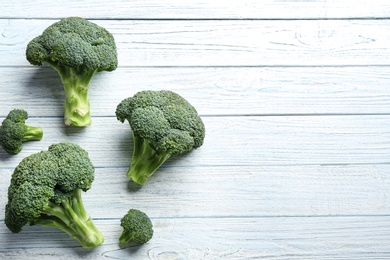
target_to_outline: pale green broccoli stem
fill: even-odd
[[[134,147],[130,169],[128,170],[127,175],[132,181],[141,185],[145,185],[148,180],[159,167],[167,160],[171,157],[171,153],[163,153],[159,154],[151,147],[148,141],[138,136],[133,133]]]
[[[128,230],[123,230],[123,231],[120,236],[119,239],[120,244],[125,245],[131,242],[133,242],[137,244],[134,240],[134,233],[136,232]]]
[[[25,125],[26,129],[25,135],[24,136],[22,140],[22,142],[31,141],[39,141],[41,140],[43,136],[43,132],[41,128],[32,126],[29,126]]]
[[[43,210],[43,214],[34,221],[31,222],[32,225],[39,225],[53,227],[62,230],[78,241],[85,248],[91,248],[100,245],[104,242],[104,237],[94,224],[86,212],[81,197],[81,190],[78,189],[68,197],[70,199],[63,199],[60,205],[52,202],[49,202],[48,206]]]
[[[98,69],[92,70],[86,70],[73,68],[66,66],[59,66],[52,64],[48,63],[51,67],[57,71],[60,76],[64,88],[65,94],[65,99],[64,108],[65,112],[64,120],[66,125],[81,126],[79,127],[91,125],[90,104],[89,100],[88,93],[89,84],[92,78],[96,73]]]

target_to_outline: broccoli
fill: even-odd
[[[153,234],[153,225],[151,221],[147,215],[139,210],[135,209],[130,209],[126,215],[121,219],[121,226],[123,227],[123,231],[119,238],[119,242],[123,245],[133,242],[138,245],[144,244],[152,238]]]
[[[123,123],[126,119],[129,123],[132,131],[134,146],[130,169],[128,170],[127,175],[132,181],[141,185],[145,185],[154,172],[167,160],[173,155],[179,155],[190,151],[201,146],[203,143],[205,135],[205,127],[203,122],[194,107],[185,99],[175,92],[163,90],[159,91],[149,91],[137,92],[133,97],[125,99],[119,103],[116,109],[116,113],[117,119]]]
[[[47,226],[57,228],[67,233],[84,247],[89,248],[97,246],[103,243],[104,237],[94,224],[85,209],[82,200],[81,191],[86,191],[91,188],[91,185],[94,179],[94,168],[88,156],[88,153],[79,146],[71,143],[64,142],[51,145],[47,151],[41,151],[24,158],[14,170],[8,190],[8,202],[5,208],[5,223],[10,230],[15,233],[19,233],[26,224]]]
[[[49,26],[40,36],[36,37],[29,42],[26,49],[26,59],[33,65],[41,65],[44,63],[53,68],[60,76],[65,92],[65,101],[64,105],[65,115],[65,125],[86,126],[91,125],[90,106],[88,94],[89,82],[96,73],[102,71],[114,71],[117,67],[117,54],[116,45],[113,36],[106,29],[84,19],[79,17],[68,17]]]
[[[28,117],[28,113],[22,109],[12,109],[2,123],[0,127],[0,144],[7,153],[12,154],[18,154],[22,149],[22,143],[29,141],[38,141],[42,139],[43,133],[42,129],[38,127],[25,125],[25,121]]]

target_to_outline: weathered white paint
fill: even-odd
[[[390,234],[389,217],[384,216],[372,217],[367,216],[335,217],[290,217],[218,218],[166,218],[152,219],[156,233],[153,240],[140,247],[122,247],[118,245],[118,235],[121,231],[118,219],[101,220],[96,222],[98,226],[106,236],[105,244],[93,250],[85,250],[79,247],[77,243],[69,238],[64,234],[53,229],[40,227],[26,227],[25,233],[16,234],[0,233],[4,239],[0,242],[4,249],[3,256],[7,259],[17,260],[22,259],[130,259],[247,259],[338,259],[385,259],[388,254],[388,238]],[[23,242],[23,248],[19,245]]]
[[[200,21],[162,20],[98,20],[94,22],[107,28],[114,36],[118,47],[119,65],[123,67],[152,66],[298,66],[389,65],[390,21],[386,20],[274,20],[236,21],[204,20]],[[0,54],[4,57],[0,61],[0,66],[30,66],[25,57],[25,49],[28,42],[35,37],[41,34],[44,29],[57,20],[0,19],[0,28],[5,28],[1,35]]]
[[[188,167],[194,167],[198,165],[213,166],[281,165],[336,164],[378,164],[387,163],[390,150],[390,128],[389,116],[278,116],[274,117],[250,116],[243,117],[239,116],[207,117],[203,118],[207,130],[205,141],[202,147],[187,154],[168,161],[168,165]],[[92,125],[84,129],[64,127],[62,118],[33,118],[27,123],[39,126],[45,131],[42,141],[25,143],[23,151],[17,155],[10,158],[2,151],[0,161],[3,167],[15,167],[21,158],[37,150],[44,150],[52,143],[60,142],[64,140],[75,142],[91,152],[90,156],[96,167],[124,167],[129,165],[133,145],[130,128],[127,121],[123,124],[114,117],[102,117],[92,118]]]
[[[227,0],[223,1],[217,0],[167,0],[163,1],[153,0],[119,0],[109,1],[87,0],[82,1],[72,0],[59,0],[54,2],[43,0],[30,1],[26,0],[4,2],[0,11],[0,18],[18,18],[22,17],[35,19],[46,18],[60,18],[68,16],[80,16],[93,19],[195,19],[312,19],[369,18],[389,18],[390,6],[388,2],[381,0],[359,0],[355,1],[347,0],[263,0]]]
[[[92,80],[89,90],[92,116],[107,117],[112,117],[119,102],[123,99],[145,89],[157,90],[164,89],[169,89],[181,94],[191,102],[202,116],[218,115],[252,115],[349,114],[390,114],[390,80],[388,67],[378,67],[366,66],[364,67],[274,67],[269,68],[255,67],[251,68],[235,67],[224,68],[218,67],[163,68],[159,67],[143,68],[126,68],[120,67],[116,71],[99,73]],[[0,102],[4,107],[0,112],[0,117],[5,117],[11,107],[20,107],[26,105],[25,92],[29,95],[29,111],[30,117],[44,116],[61,116],[63,112],[64,93],[58,74],[46,66],[41,68],[32,66],[26,67],[7,67],[1,68],[3,76],[0,80],[0,86],[8,86],[1,89]]]
[[[44,133],[43,141],[25,143],[21,154],[10,156],[0,149],[0,259],[227,259],[385,259],[390,257],[390,203],[390,129],[390,58],[390,5],[385,1],[270,1],[151,1],[55,1],[36,0],[3,3],[0,9],[0,121],[14,107],[24,108],[30,113],[28,124],[43,127]],[[85,250],[61,231],[42,227],[26,227],[21,234],[13,234],[4,226],[4,209],[7,199],[7,190],[14,167],[27,155],[46,149],[50,144],[63,141],[76,142],[87,150],[96,168],[96,177],[91,190],[82,195],[87,210],[105,236],[105,244],[93,250]],[[46,66],[40,68],[29,65],[24,56],[26,44],[54,21],[72,14],[92,19],[112,32],[118,44],[119,68],[113,72],[102,72],[93,78],[90,90],[92,125],[83,129],[65,127],[62,122],[64,94],[57,74]],[[169,89],[180,93],[196,107],[206,124],[207,133],[204,145],[186,156],[172,157],[141,190],[129,183],[125,174],[129,166],[133,144],[130,127],[115,120],[115,107],[122,99],[144,89]],[[117,241],[121,231],[119,220],[130,207],[141,209],[149,214],[155,226],[155,235],[148,244],[138,247],[120,247]]]

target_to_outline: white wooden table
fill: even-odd
[[[390,5],[388,1],[285,0],[195,1],[184,0],[104,1],[69,1],[21,0],[1,2],[0,10],[0,121],[13,108],[25,108],[29,113],[28,124],[43,127],[45,137],[39,142],[25,143],[20,154],[12,157],[0,150],[0,259],[297,259],[390,259]],[[96,179],[92,187],[83,197],[86,209],[105,237],[105,243],[93,250],[85,250],[61,231],[45,227],[26,226],[20,234],[12,234],[4,224],[4,208],[7,201],[7,190],[12,172],[21,159],[60,141],[76,142],[88,151],[96,169]],[[116,38],[120,64],[116,71],[100,73],[92,79],[90,90],[92,125],[82,129],[63,126],[64,95],[59,78],[49,67],[34,67],[25,60],[25,48],[28,42],[55,21],[68,16],[81,16],[107,28]],[[125,175],[130,163],[133,142],[128,124],[122,124],[115,118],[115,108],[122,99],[145,89],[169,89],[181,94],[195,106],[205,122],[207,132],[204,145],[188,155],[170,159],[142,189],[134,189]],[[141,247],[121,247],[118,243],[120,218],[131,208],[137,208],[147,213],[153,221],[155,234],[151,241]]]

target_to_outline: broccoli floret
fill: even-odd
[[[25,125],[25,121],[28,117],[28,113],[22,109],[12,109],[2,123],[0,127],[0,144],[7,153],[15,155],[19,153],[22,149],[22,143],[29,141],[38,141],[42,139],[43,133],[42,129],[38,127]]]
[[[134,146],[130,169],[128,170],[127,175],[132,181],[141,185],[145,185],[154,172],[167,160],[173,155],[179,155],[190,151],[201,146],[203,143],[205,135],[205,127],[203,122],[194,107],[186,100],[178,94],[171,91],[162,90],[160,91],[143,91],[139,92],[132,97],[125,99],[118,104],[116,111],[117,119],[123,123],[126,119],[128,121],[132,130]]]
[[[90,106],[88,94],[89,82],[96,73],[102,71],[114,71],[117,67],[117,53],[115,41],[111,33],[96,24],[79,17],[68,17],[51,25],[39,36],[33,39],[28,43],[26,51],[26,59],[33,65],[38,65],[47,64],[57,71],[61,79],[65,92],[65,101],[64,105],[65,115],[65,125],[86,126],[91,125]]]
[[[47,226],[57,228],[62,230],[78,241],[84,247],[89,248],[97,246],[103,243],[104,239],[103,235],[96,227],[87,213],[82,202],[81,191],[86,191],[91,188],[91,185],[94,179],[94,167],[89,158],[88,153],[79,146],[75,144],[63,142],[51,145],[47,151],[42,151],[31,155],[23,159],[15,169],[8,190],[8,202],[5,208],[5,223],[10,230],[15,233],[19,233],[26,224]]]
[[[121,220],[121,226],[123,227],[123,231],[119,238],[119,242],[124,245],[133,242],[138,245],[144,244],[152,238],[153,234],[153,225],[151,221],[147,215],[139,210],[135,209],[130,209],[127,213]]]

